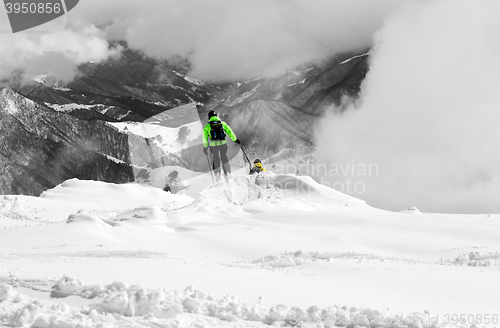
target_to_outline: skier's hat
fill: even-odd
[[[254,162],[254,164],[260,163],[262,162],[258,159],[255,159]]]
[[[212,112],[211,110],[208,114],[208,119],[209,119],[214,116],[217,116],[217,113],[212,110]]]

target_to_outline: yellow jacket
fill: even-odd
[[[258,173],[264,171],[268,171],[264,168],[263,167],[261,163],[256,163],[252,168],[249,173],[252,174],[256,172]]]

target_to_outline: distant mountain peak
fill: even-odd
[[[58,79],[55,75],[51,73],[47,73],[47,74],[38,75],[33,77],[32,80],[35,82],[45,86],[50,87],[61,88],[65,86],[62,80]]]

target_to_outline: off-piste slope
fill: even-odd
[[[475,314],[495,310],[499,285],[497,277],[499,244],[497,240],[500,224],[496,216],[448,215],[394,213],[371,208],[362,201],[320,185],[309,178],[288,174],[263,173],[251,176],[235,172],[233,179],[213,186],[201,181],[211,176],[192,175],[190,185],[193,197],[165,192],[157,188],[133,183],[122,185],[72,179],[38,197],[4,196],[0,201],[1,223],[5,229],[0,230],[0,322],[5,325],[42,327],[59,326],[71,327],[100,325],[121,327],[127,324],[138,327],[156,325],[188,327],[194,322],[206,326],[241,327],[265,324],[291,324],[292,320],[314,318],[327,326],[324,314],[334,321],[344,317],[350,324],[364,315],[401,319],[416,315],[424,326],[432,325],[431,317],[456,311]],[[57,301],[73,305],[58,305],[50,295],[64,298]]]

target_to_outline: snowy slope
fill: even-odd
[[[32,226],[14,225],[0,232],[0,325],[48,327],[263,327],[270,324],[291,326],[298,321],[315,320],[328,327],[328,321],[363,324],[365,315],[374,316],[388,324],[390,318],[397,320],[415,316],[427,327],[437,315],[442,324],[446,314],[458,313],[471,314],[494,313],[498,308],[500,249],[498,238],[500,223],[497,216],[449,215],[393,213],[368,207],[364,202],[315,183],[311,178],[287,174],[268,173],[250,176],[236,172],[234,178],[227,183],[210,186],[210,175],[192,175],[191,192],[194,198],[136,184],[117,185],[72,179],[45,193],[40,198],[20,197],[14,204],[11,196],[5,196],[0,210],[3,226],[22,220],[37,223]]]
[[[201,141],[203,127],[201,126],[201,122],[194,122],[183,125],[177,128],[171,128],[149,123],[136,123],[132,122],[122,123],[107,123],[115,127],[122,132],[128,132],[145,138],[154,139],[154,142],[158,144],[165,152],[177,152],[188,147],[197,141]]]

